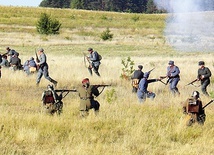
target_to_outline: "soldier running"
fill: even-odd
[[[88,49],[89,54],[90,55],[86,58],[91,61],[89,66],[88,69],[90,74],[92,75],[92,68],[94,72],[94,73],[99,76],[100,76],[100,74],[98,70],[99,70],[99,67],[101,63],[100,64],[99,55],[97,52],[98,51],[95,51],[91,48]]]
[[[200,81],[201,81],[201,90],[204,95],[209,96],[208,92],[207,91],[207,87],[210,83],[211,72],[208,67],[205,67],[205,65],[204,61],[199,61],[198,65],[199,65],[197,80]]]
[[[44,77],[55,85],[56,88],[57,84],[57,81],[54,80],[49,76],[48,67],[46,55],[45,56],[44,49],[42,48],[40,48],[37,53],[38,55],[37,64],[39,68],[38,71],[36,83],[37,85],[38,86],[43,75],[44,75]]]

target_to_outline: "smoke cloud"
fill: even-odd
[[[214,52],[214,1],[212,0],[154,0],[154,1],[158,9],[163,9],[168,12],[168,16],[166,20],[166,26],[164,32],[167,42],[178,51],[187,51],[191,52],[196,51],[205,52],[210,51]]]

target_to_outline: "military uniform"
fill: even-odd
[[[84,117],[88,115],[89,109],[94,109],[95,113],[95,115],[97,115],[99,111],[99,106],[101,105],[97,102],[99,101],[94,100],[94,96],[98,96],[99,95],[99,91],[98,90],[95,86],[91,85],[90,85],[87,87],[82,86],[77,89],[80,99],[80,106],[79,108],[81,116]]]
[[[141,65],[139,65],[138,68],[138,70],[135,70],[131,78],[132,80],[132,88],[133,86],[132,92],[135,93],[136,93],[139,85],[140,80],[143,78],[144,73],[142,71],[143,66]]]
[[[92,76],[92,67],[93,69],[93,70],[95,73],[96,74],[99,76],[100,76],[100,74],[98,70],[99,70],[99,67],[101,63],[100,62],[98,53],[91,48],[88,49],[88,50],[90,53],[89,58],[91,62],[91,66],[88,67],[89,72]]]
[[[38,50],[41,52],[42,52],[39,56],[39,63],[38,61],[39,68],[37,76],[37,80],[36,81],[37,85],[39,84],[42,77],[44,75],[45,78],[51,82],[56,86],[57,85],[57,81],[53,80],[49,75],[48,69],[48,65],[46,61],[47,61],[46,55],[44,54],[43,49]]]
[[[186,124],[187,126],[191,126],[192,124],[196,122],[200,124],[201,125],[203,125],[205,121],[206,117],[205,113],[202,107],[202,100],[201,102],[200,98],[191,97],[189,98],[184,102],[183,107],[183,113],[187,115],[187,120]]]
[[[203,66],[198,69],[198,74],[197,78],[201,80],[201,90],[203,93],[204,94],[208,96],[209,96],[208,92],[207,91],[207,87],[210,83],[210,78],[212,74],[211,73],[210,69],[208,67],[204,67],[205,63],[202,61],[200,61],[199,64],[199,66]],[[203,75],[203,79],[202,77]]]
[[[154,99],[156,95],[155,93],[148,91],[148,84],[150,83],[159,81],[159,79],[148,79],[150,73],[148,72],[147,71],[144,75],[144,77],[140,80],[139,87],[137,91],[137,96],[139,100],[140,103],[144,102],[146,99],[147,98]]]
[[[180,75],[179,77],[180,71],[178,67],[174,65],[174,61],[169,61],[168,65],[169,63],[169,66],[167,68],[167,77],[170,79],[168,79],[170,91],[174,94],[180,94],[179,89],[178,91],[177,85],[180,80]]]

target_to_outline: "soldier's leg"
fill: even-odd
[[[133,86],[132,92],[135,93],[137,92],[137,88]]]
[[[181,93],[178,91],[177,85],[179,81],[179,79],[173,79],[170,84],[170,88],[171,92],[175,95],[176,93],[179,94]]]
[[[89,115],[89,111],[84,110],[80,110],[80,117],[83,118],[87,117]]]
[[[55,85],[56,88],[57,85],[57,81],[53,80],[49,75],[48,68],[46,67],[44,67],[43,72],[45,78]]]
[[[99,68],[99,66],[94,66],[93,68],[93,72],[94,71],[96,75],[100,76],[100,73],[98,72]]]
[[[153,100],[155,98],[156,94],[152,92],[148,92],[150,93],[147,93],[147,98],[149,98]]]
[[[43,73],[41,69],[40,69],[37,74],[37,78],[36,83],[38,86],[43,75]]]
[[[207,96],[209,96],[208,92],[207,91],[207,86],[210,84],[208,82],[204,82],[203,84],[202,82],[201,89],[202,93]]]
[[[92,68],[90,67],[88,67],[88,72],[89,70],[90,75],[92,75]]]
[[[91,108],[95,109],[94,110],[95,115],[96,117],[99,113],[99,109],[100,105],[98,101],[94,100],[92,100],[91,103]]]

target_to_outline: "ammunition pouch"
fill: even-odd
[[[139,79],[133,79],[132,82],[132,86],[136,88],[138,88],[139,84]]]
[[[30,67],[29,69],[30,73],[33,73],[37,71],[37,68],[35,67]]]

